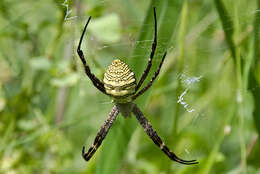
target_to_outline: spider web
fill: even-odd
[[[177,104],[178,103],[179,103],[183,106],[186,111],[190,113],[195,111],[195,109],[190,107],[188,103],[184,100],[184,97],[192,86],[194,84],[200,82],[200,80],[202,77],[203,76],[195,77],[188,77],[184,74],[183,73],[180,77],[181,80],[183,84],[185,84],[187,87],[186,88],[178,98]]]
[[[116,42],[102,43],[103,44],[98,43],[97,36],[90,32],[84,42],[83,46],[92,61],[89,61],[91,69],[95,75],[102,72],[113,59],[119,57],[112,57],[118,54],[121,56],[128,56],[129,59],[134,59],[138,56],[144,56],[142,55],[131,55],[131,50],[133,50],[135,46],[146,50],[146,58],[149,55],[153,39],[143,40],[135,40],[137,35],[128,34],[127,38]],[[183,107],[185,112],[184,115],[192,115],[191,121],[183,126],[184,128],[188,124],[192,124],[196,126],[193,121],[199,118],[202,122],[208,120],[201,120],[202,116],[209,114],[204,114],[204,110],[198,107],[186,99],[193,94],[192,88],[196,85],[200,86],[201,80],[210,73],[219,73],[221,68],[224,69],[223,66],[228,60],[215,60],[215,66],[204,71],[198,71],[195,76],[189,76],[184,72],[178,76],[176,75],[181,81],[182,85],[184,87],[181,93],[174,102],[179,103]],[[215,30],[218,17],[216,13],[210,13],[199,21],[200,22],[187,31],[185,38],[186,42],[185,49],[188,49],[194,45],[197,41],[201,39],[202,34],[208,30]],[[214,44],[224,43],[224,36],[223,31],[219,30],[214,33],[212,40],[208,40],[211,47],[204,47],[197,44],[197,56],[206,54],[210,55],[213,51],[222,53],[223,55],[218,57],[229,57],[224,54],[228,54],[227,48],[222,45],[218,46],[214,46]],[[172,41],[172,42],[167,49],[169,60],[167,57],[161,73],[159,76],[163,76],[168,69],[172,68],[175,63],[178,56],[179,56],[177,43],[176,41]],[[63,6],[66,8],[66,13],[64,21],[74,21],[79,18],[72,13],[72,8],[67,4],[67,0],[64,0]],[[252,26],[248,26],[247,31],[250,31],[247,33],[242,33],[240,38],[238,38],[238,43],[243,41],[248,35],[248,33],[252,32]],[[163,52],[160,46],[167,43],[158,42],[156,56],[160,57]],[[111,104],[111,100],[108,98],[100,99],[99,104],[106,105]],[[229,134],[231,129],[231,125],[226,125],[224,128],[225,133]],[[82,68],[79,68],[81,79],[86,79]],[[139,59],[139,64],[147,64],[147,59]],[[254,13],[259,13],[259,9],[249,14],[245,12],[244,16],[254,15]],[[107,57],[101,54],[105,52],[111,52],[111,54]],[[185,70],[189,75],[190,68],[188,63]],[[176,29],[173,34],[173,38],[178,38]],[[84,21],[82,18],[83,23],[89,17],[84,15]],[[189,153],[188,148],[184,148],[187,154]],[[150,26],[151,29],[154,24],[144,24]],[[77,61],[77,64],[81,67],[81,62]],[[94,47],[90,45],[90,42],[94,43]],[[160,59],[154,59],[154,61],[160,61]],[[245,19],[242,23],[247,24]],[[125,51],[123,55],[121,49]],[[130,19],[139,21],[139,19]],[[124,33],[128,33],[127,29]],[[259,86],[255,86],[255,88],[259,88]],[[85,93],[85,89],[81,91]],[[233,15],[231,18],[235,18]],[[124,25],[121,22],[120,25]],[[145,30],[140,32],[146,32]],[[100,54],[96,52],[102,52]],[[208,115],[206,119],[209,119]],[[81,30],[80,28],[78,34]]]
[[[96,74],[99,68],[99,73],[105,71],[105,67],[114,59],[119,57],[114,57],[114,53],[109,57],[105,57],[101,55],[99,59],[97,55],[97,61],[91,58],[99,52],[106,52],[111,50],[113,51],[122,49],[127,51],[123,54],[130,59],[134,59],[137,56],[142,56],[140,55],[131,55],[131,51],[135,46],[146,50],[147,58],[149,54],[151,49],[153,38],[146,40],[135,40],[138,36],[129,34],[126,39],[121,40],[114,43],[106,43],[100,44],[96,42],[97,38],[91,34],[88,34],[87,39],[85,39],[83,43],[83,48],[86,49],[89,55],[90,59],[95,61],[94,65],[91,60],[89,63],[92,71]],[[186,47],[192,46],[206,30],[215,29],[213,25],[219,17],[214,13],[210,13],[201,20],[201,21],[190,30],[187,33],[185,38],[186,42]],[[185,96],[189,95],[190,90],[196,83],[200,83],[201,78],[205,75],[200,75],[196,77],[188,77],[183,73],[179,78],[183,81],[181,82],[187,86],[182,92],[178,98],[176,102],[182,105],[186,112],[191,113],[196,111],[196,108],[191,107],[191,104],[185,100]],[[173,64],[178,56],[178,48],[171,43],[167,49],[168,55],[171,59],[165,62],[160,76],[163,76],[165,69],[169,68],[168,64]],[[73,15],[72,7],[69,6],[68,0],[64,0],[64,1],[61,5],[65,7],[66,11],[64,21],[74,21],[79,19],[77,15]],[[209,54],[212,50],[209,48],[198,48],[198,52],[201,54]],[[156,56],[160,57],[163,53],[160,46],[166,43],[158,42],[157,48],[157,52]],[[247,17],[259,12],[259,10],[255,10],[249,14],[245,12],[243,15]],[[89,49],[89,45],[87,40],[95,43],[95,49]],[[214,50],[226,52],[226,47],[215,47]],[[111,104],[110,99],[106,98],[100,104]],[[216,33],[215,40],[220,40],[225,38],[218,37],[224,33]],[[143,64],[147,65],[147,59],[139,59],[138,61]],[[79,68],[82,77],[81,79],[85,78],[84,72],[82,68]],[[173,38],[177,38],[177,30],[174,29]],[[129,19],[132,20],[136,20],[139,24],[143,19],[140,18],[136,19]],[[99,3],[103,7],[106,3],[104,0]],[[218,63],[216,67],[215,71],[219,70],[220,63]],[[153,28],[153,24],[144,24],[150,26],[150,28]],[[245,36],[241,36],[241,40],[247,36],[245,32]],[[77,60],[76,60],[77,64],[82,64]],[[155,62],[161,59],[154,59]],[[248,30],[253,30],[249,26]],[[84,16],[84,19],[87,19],[87,16]],[[246,24],[248,21],[242,21]],[[78,29],[80,34],[81,29]],[[176,43],[176,40],[171,42]],[[231,18],[235,18],[232,15]],[[140,32],[146,32],[145,30]],[[206,74],[204,72],[200,74]],[[260,88],[257,85],[256,88]],[[94,21],[91,22],[94,23]]]
[[[69,17],[72,12],[72,10],[70,6],[69,8],[69,4],[68,0],[64,0],[64,1],[61,5],[65,7],[66,10],[64,20],[65,21],[76,19],[78,16],[73,16]]]

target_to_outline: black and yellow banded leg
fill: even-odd
[[[108,132],[116,118],[119,112],[118,108],[115,106],[114,106],[109,114],[109,115],[107,119],[104,124],[103,124],[96,137],[93,144],[91,146],[87,152],[86,154],[85,151],[85,146],[83,146],[82,151],[82,157],[87,161],[91,158],[99,147],[106,136]]]
[[[199,163],[195,160],[184,160],[178,157],[171,151],[170,150],[161,139],[156,132],[152,127],[148,121],[144,116],[143,114],[136,104],[134,104],[132,112],[134,113],[137,119],[141,125],[144,129],[147,134],[160,149],[167,155],[170,159],[179,163],[189,165],[196,164]]]

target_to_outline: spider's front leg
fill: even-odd
[[[134,104],[132,112],[134,113],[139,122],[142,126],[146,132],[147,134],[153,141],[170,159],[179,163],[189,165],[193,164],[197,164],[198,162],[195,160],[184,160],[178,157],[171,151],[170,150],[164,143],[153,128],[152,127],[148,121],[144,116],[143,114],[136,104]]]
[[[132,100],[134,100],[141,95],[151,87],[154,81],[157,77],[159,74],[165,58],[167,54],[167,52],[165,52],[163,56],[159,65],[159,66],[154,74],[154,75],[148,84],[143,88],[136,94],[132,97]]]
[[[157,42],[157,22],[156,11],[154,7],[154,25],[155,23],[154,30],[154,40],[153,42],[151,51],[150,56],[148,63],[148,64],[141,77],[141,78],[136,87],[135,90],[137,92],[139,88],[140,88],[147,76],[149,72],[152,65],[152,61],[156,50]],[[163,63],[167,53],[167,51],[165,51],[160,63],[159,67],[158,68],[154,74],[154,75],[148,84],[136,94],[132,97],[132,100],[134,100],[139,96],[141,95],[151,87],[154,81],[157,77],[158,76]]]
[[[81,49],[81,44],[86,30],[89,23],[91,19],[91,16],[90,16],[85,26],[81,36],[77,50],[77,52],[83,64],[85,71],[86,74],[90,79],[96,88],[98,89],[105,94],[107,94],[104,87],[104,83],[97,78],[91,71],[89,67],[89,66],[86,61],[82,50]]]
[[[157,42],[157,22],[156,11],[155,6],[153,10],[154,10],[154,38],[152,46],[149,60],[147,66],[142,75],[140,80],[137,85],[135,90],[138,91],[138,90],[141,86],[146,78],[149,72],[152,65],[152,61],[156,50]]]
[[[115,106],[114,106],[109,114],[108,118],[107,119],[99,131],[94,141],[94,142],[87,152],[86,154],[85,151],[85,146],[83,146],[82,153],[82,157],[87,161],[91,158],[99,147],[106,136],[109,130],[116,118],[119,112],[118,108]]]

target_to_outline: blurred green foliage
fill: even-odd
[[[243,0],[191,0],[139,1],[114,0],[106,1],[84,0],[54,0],[36,1],[0,0],[0,7],[0,173],[8,174],[53,173],[87,173],[158,174],[179,173],[214,174],[225,173],[260,174],[260,143],[259,139],[260,121],[259,103],[260,99],[260,51],[259,40],[260,0],[247,1]],[[154,26],[152,10],[152,6],[156,7],[158,18],[158,45],[149,79],[158,65],[164,51],[168,52],[162,71],[152,88],[136,101],[160,136],[175,153],[184,159],[197,159],[200,163],[194,166],[184,166],[171,161],[157,148],[144,132],[134,117],[126,119],[119,115],[103,144],[88,164],[81,158],[81,149],[83,145],[90,146],[113,105],[110,98],[100,93],[86,76],[76,52],[76,48],[84,25],[89,16],[93,17],[83,44],[83,49],[92,71],[101,79],[106,68],[116,57],[128,63],[139,79],[147,63],[152,43]]]

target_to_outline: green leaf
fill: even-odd
[[[36,70],[48,70],[50,68],[51,64],[48,58],[46,57],[36,57],[29,60],[31,61],[29,63],[32,68]]]
[[[51,84],[54,86],[58,87],[71,86],[75,85],[78,81],[80,77],[79,76],[77,73],[73,73],[69,74],[62,78],[55,78],[51,80]]]
[[[89,25],[89,29],[98,39],[99,40],[106,43],[112,43],[117,42],[119,41],[121,36],[120,33],[121,29],[120,24],[120,20],[118,16],[118,15],[113,13],[102,17],[98,19],[91,21],[91,25]]]

